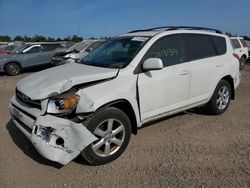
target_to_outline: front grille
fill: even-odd
[[[31,98],[27,96],[18,90],[16,88],[16,96],[19,100],[28,105],[32,107],[37,108],[41,110],[41,102],[38,100],[31,100]]]

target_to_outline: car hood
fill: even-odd
[[[17,83],[17,89],[29,97],[33,100],[39,100],[47,98],[52,95],[60,94],[72,88],[73,86],[92,82],[112,78],[116,76],[119,70],[117,69],[104,68],[74,63],[67,64],[45,70],[26,77]]]

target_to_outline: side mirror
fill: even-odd
[[[163,68],[163,64],[161,59],[159,58],[148,58],[150,59],[146,59],[143,63],[143,69],[146,70],[161,70]]]

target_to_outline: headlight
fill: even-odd
[[[80,96],[76,94],[74,94],[69,96],[63,97],[59,97],[55,99],[50,99],[48,103],[47,109],[47,113],[55,114],[70,113],[74,110],[78,103],[80,99]]]

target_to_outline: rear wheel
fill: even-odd
[[[131,124],[129,119],[127,115],[122,111],[116,108],[111,107],[96,113],[92,119],[87,123],[87,127],[98,139],[91,144],[82,151],[81,155],[91,164],[96,165],[100,165],[108,163],[114,160],[120,156],[126,148],[129,142],[131,134]]]
[[[230,103],[231,97],[231,87],[229,83],[225,80],[221,80],[218,84],[216,88],[212,97],[208,103],[207,106],[208,111],[212,114],[218,115],[224,113],[227,109]]]
[[[239,61],[240,61],[240,70],[244,70],[246,62],[246,58],[245,57],[241,57]]]
[[[14,76],[20,74],[21,68],[19,64],[17,63],[9,63],[5,66],[5,70],[8,75]]]

